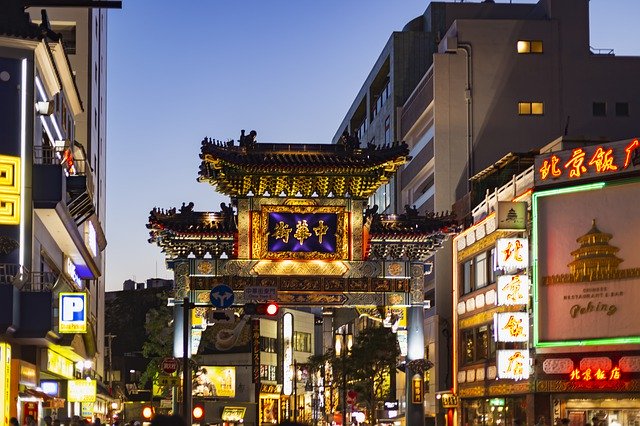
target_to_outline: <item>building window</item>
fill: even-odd
[[[616,116],[623,117],[628,117],[629,115],[629,106],[628,102],[616,102],[615,106],[615,110]]]
[[[518,102],[518,111],[519,115],[544,115],[544,106],[543,102]]]
[[[389,97],[390,91],[389,84],[390,84],[388,79],[380,92],[374,98],[375,100],[373,104],[372,113],[372,120],[374,119],[386,104]]]
[[[261,364],[260,367],[260,378],[264,380],[276,381],[277,379],[277,367],[274,365],[269,365]]]
[[[293,338],[293,347],[295,351],[311,353],[311,335],[310,333],[295,331]]]
[[[537,54],[543,53],[543,44],[541,40],[519,40],[517,43],[517,51],[519,54],[532,53],[539,53]]]
[[[260,337],[260,349],[262,352],[275,353],[277,352],[277,339],[268,337]]]
[[[495,256],[495,249],[491,249],[491,250],[483,252],[468,260],[463,263],[461,272],[462,274],[462,289],[461,287],[462,294],[467,294],[477,290],[495,282],[494,262]]]
[[[391,141],[391,135],[390,120],[390,116],[387,116],[385,120],[385,144],[389,144]]]
[[[356,132],[355,133],[359,140],[362,140],[367,129],[367,122],[366,117],[362,122],[357,128]]]
[[[592,106],[593,116],[599,117],[603,117],[606,116],[606,103],[604,102],[593,102]]]
[[[475,328],[462,330],[461,342],[462,346],[461,357],[462,364],[469,364],[482,361],[495,359],[496,348],[494,339],[493,338],[493,324],[486,324]]]

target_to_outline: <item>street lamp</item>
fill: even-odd
[[[341,359],[342,381],[341,409],[343,418],[343,426],[345,426],[347,417],[346,406],[347,383],[346,364],[346,358],[352,347],[353,341],[353,335],[348,332],[348,324],[341,327],[340,332],[335,335],[335,355]]]

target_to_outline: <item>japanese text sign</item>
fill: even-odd
[[[502,275],[497,278],[497,305],[501,306],[506,305],[525,305],[528,303],[529,295],[529,287],[530,281],[527,275],[523,274],[519,275]]]

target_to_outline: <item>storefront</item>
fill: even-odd
[[[67,398],[67,381],[74,379],[75,365],[74,361],[66,356],[50,348],[41,348],[39,386],[45,393],[53,398],[50,402],[49,406],[44,411],[44,415],[50,415],[55,418],[67,418],[74,414],[80,414],[80,406],[75,409],[70,404],[64,405]]]
[[[570,419],[570,426],[583,426],[587,424],[601,426],[640,425],[640,352],[630,353],[607,352],[605,353],[578,355],[571,353],[548,355],[539,357],[540,368],[536,385],[537,391],[549,395],[551,417],[554,422],[564,418]]]
[[[259,413],[259,421],[260,425],[272,425],[276,423],[280,423],[280,412],[281,414],[280,405],[280,398],[282,389],[282,385],[278,384],[261,384],[260,390]]]
[[[525,424],[526,414],[526,396],[504,396],[502,397],[481,398],[467,399],[462,400],[462,416],[460,424],[464,426],[480,425],[487,426],[509,426],[519,424]]]

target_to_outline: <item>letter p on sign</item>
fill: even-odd
[[[59,304],[60,311],[59,332],[64,333],[82,333],[86,332],[86,310],[85,308],[86,294],[82,293],[60,293]]]

